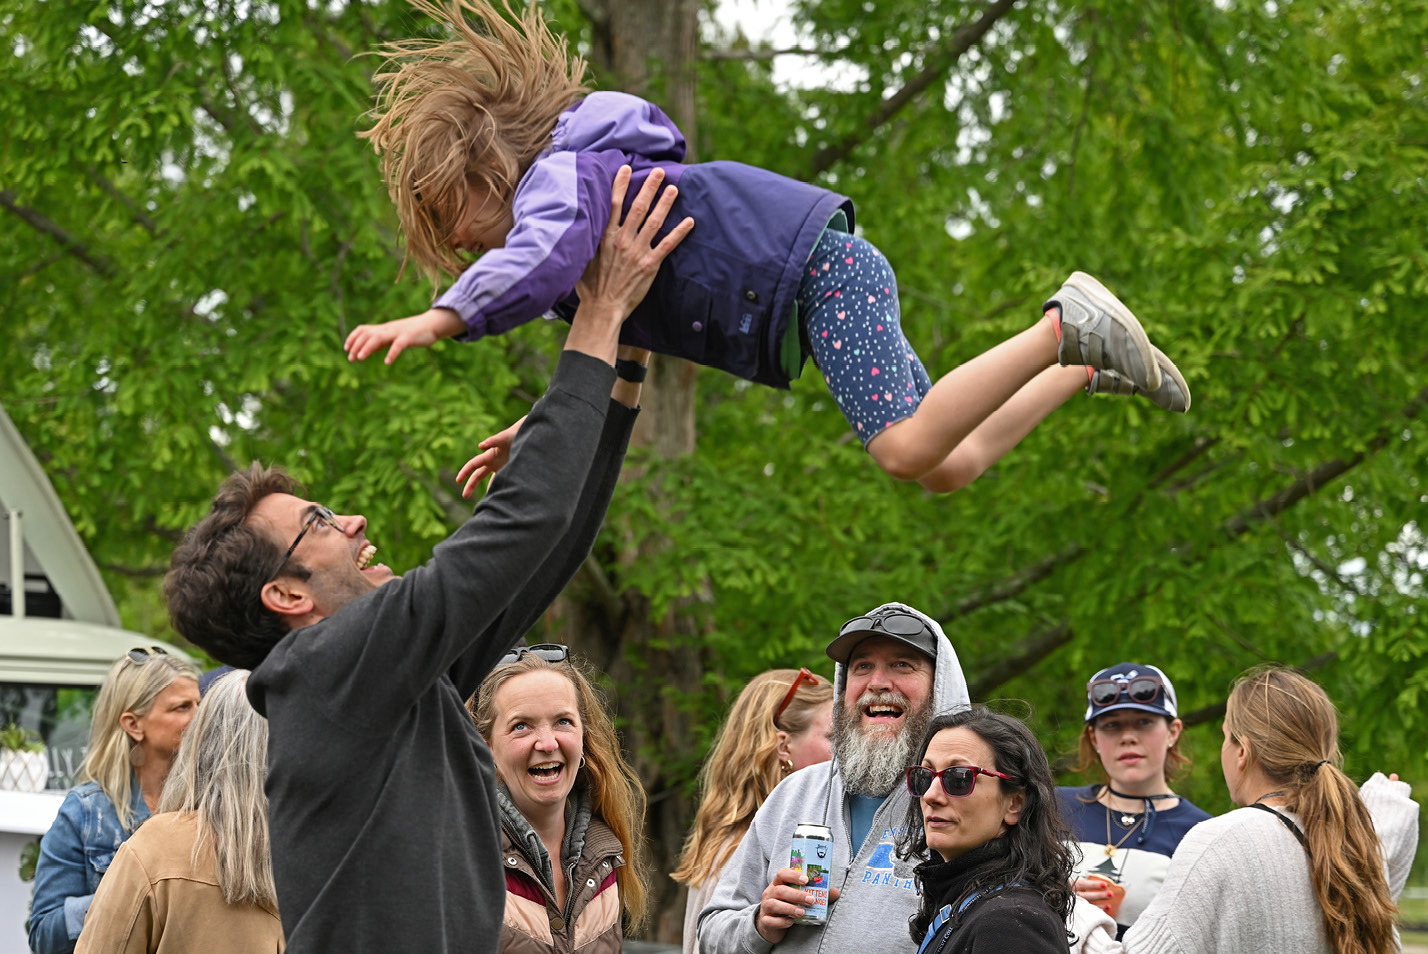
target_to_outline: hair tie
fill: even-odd
[[[1330,764],[1329,760],[1322,760],[1314,765],[1313,770],[1315,773],[1321,767],[1325,765]]]

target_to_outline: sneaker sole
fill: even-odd
[[[1157,367],[1164,376],[1168,376],[1180,390],[1185,399],[1185,409],[1169,409],[1180,414],[1188,411],[1191,405],[1191,394],[1187,384],[1176,366],[1166,355],[1152,344],[1152,351]]]
[[[1080,292],[1118,320],[1140,352],[1147,369],[1147,390],[1154,391],[1161,386],[1161,370],[1154,357],[1153,348],[1143,327],[1133,313],[1097,279],[1086,273],[1075,270],[1063,284]]]

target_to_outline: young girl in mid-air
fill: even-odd
[[[611,215],[610,186],[621,165],[632,166],[631,195],[648,176],[661,176],[678,195],[669,222],[692,216],[696,228],[664,263],[647,297],[625,324],[624,343],[704,364],[770,386],[788,388],[810,355],[848,421],[882,470],[937,492],[955,491],[981,474],[1075,392],[1145,395],[1167,411],[1188,410],[1190,391],[1172,362],[1151,345],[1134,314],[1095,278],[1075,271],[1047,301],[1037,322],[933,382],[901,331],[894,273],[877,249],[853,233],[853,204],[832,191],[732,161],[681,165],[686,141],[657,106],[629,94],[588,91],[584,64],[550,31],[534,2],[512,23],[486,0],[411,0],[415,7],[451,25],[454,39],[401,41],[386,46],[374,127],[363,133],[377,149],[405,236],[408,256],[435,280],[442,272],[459,277],[424,314],[354,329],[344,344],[351,361],[385,349],[389,365],[403,350],[452,336],[470,340],[507,331],[551,311],[568,319],[575,307],[574,290]],[[458,252],[479,256],[469,266]]]

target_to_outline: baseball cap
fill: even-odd
[[[1126,709],[1131,709],[1155,713],[1173,718],[1177,718],[1177,698],[1173,685],[1163,671],[1152,665],[1124,662],[1099,670],[1087,684],[1087,707],[1084,721],[1090,723],[1097,717],[1108,712]]]
[[[938,642],[937,635],[922,617],[898,608],[888,607],[848,620],[840,629],[839,635],[825,649],[828,658],[845,665],[858,644],[871,637],[881,636],[905,643],[932,659],[936,659]]]

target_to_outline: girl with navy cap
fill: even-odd
[[[1173,685],[1158,667],[1135,663],[1120,663],[1098,671],[1088,683],[1085,728],[1079,740],[1080,772],[1099,767],[1104,783],[1057,789],[1061,807],[1083,856],[1072,877],[1076,894],[1107,911],[1116,920],[1118,937],[1131,925],[1159,890],[1172,854],[1188,830],[1210,815],[1170,789],[1169,779],[1190,764],[1177,745],[1182,731]]]

